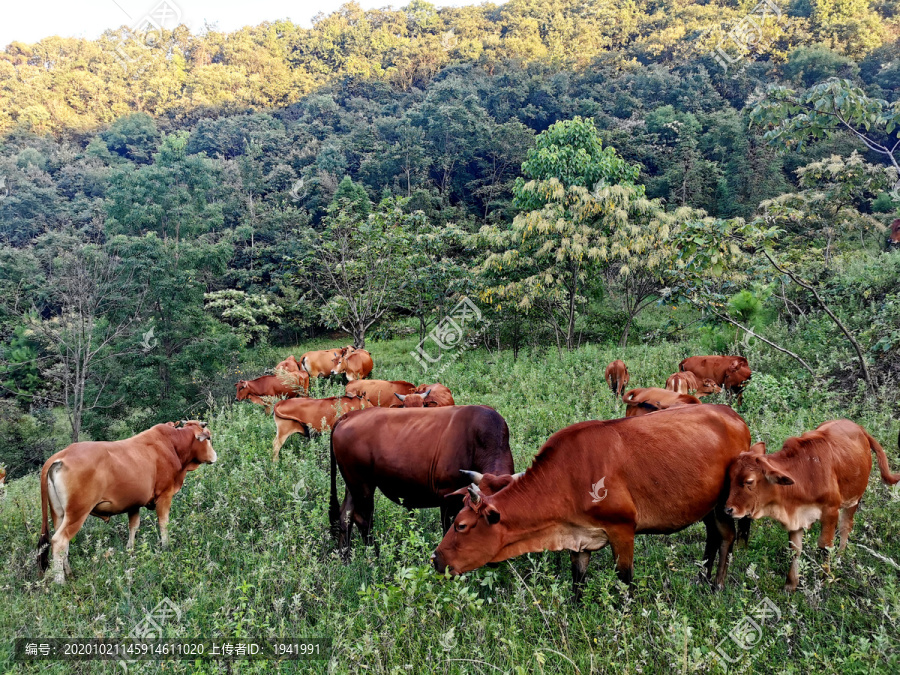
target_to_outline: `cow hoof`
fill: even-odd
[[[795,592],[797,588],[796,584],[793,585],[789,583],[786,583],[783,588],[783,591],[786,593],[791,594]]]

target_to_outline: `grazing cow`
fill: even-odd
[[[310,378],[325,377],[329,377],[332,373],[332,369],[334,364],[335,354],[339,354],[348,348],[345,347],[339,350],[332,349],[311,351],[305,353],[301,356],[300,363],[300,367],[309,374]]]
[[[398,401],[395,395],[403,396],[413,393],[416,388],[414,384],[404,381],[366,380],[356,380],[346,384],[345,393],[350,396],[365,396],[373,405],[381,407],[402,407],[402,398]]]
[[[798,437],[787,438],[779,452],[767,456],[765,443],[758,443],[740,456],[730,470],[730,491],[725,511],[735,517],[774,518],[788,530],[793,557],[785,584],[785,591],[794,591],[798,584],[798,561],[804,533],[815,521],[822,521],[818,547],[826,550],[833,545],[836,529],[840,531],[840,550],[845,549],[855,514],[868,483],[872,465],[871,452],[875,453],[882,480],[890,486],[900,482],[900,474],[891,474],[884,450],[880,444],[860,426],[847,419],[826,422]]]
[[[90,514],[107,521],[114,515],[129,513],[129,528],[128,549],[133,547],[142,507],[157,510],[162,546],[168,546],[167,526],[172,498],[182,487],[187,472],[195,470],[203,463],[215,463],[217,456],[210,441],[211,435],[206,423],[192,420],[157,425],[128,439],[111,442],[77,442],[50,457],[44,465],[41,474],[42,529],[38,547],[38,560],[41,573],[47,570],[49,559],[48,547],[52,545],[54,578],[57,583],[63,583],[72,572],[68,562],[69,543]],[[51,540],[48,525],[48,507],[53,520],[55,532]]]
[[[371,532],[375,490],[379,489],[389,499],[410,509],[439,507],[445,533],[462,504],[461,497],[445,498],[469,481],[461,470],[504,475],[513,473],[514,467],[509,445],[509,429],[502,416],[489,406],[472,405],[433,408],[401,409],[374,408],[348,414],[335,425],[331,440],[332,452],[330,522],[343,556],[349,555],[351,530],[355,522],[367,546],[375,543]],[[339,467],[347,488],[343,505],[338,504],[335,466]]]
[[[320,432],[331,429],[339,416],[349,411],[358,409],[369,404],[367,398],[360,396],[343,396],[318,399],[288,399],[275,404],[273,414],[276,427],[276,435],[273,441],[273,461],[277,461],[280,449],[289,437],[295,433],[301,433],[309,439],[312,431]]]
[[[414,393],[419,394],[430,392],[424,402],[425,407],[434,407],[453,406],[455,403],[451,390],[446,386],[439,383],[432,383],[428,384],[421,384],[417,387]]]
[[[900,247],[900,219],[896,219],[891,223],[890,233],[887,240],[887,249],[890,250]]]
[[[295,387],[285,383],[282,378],[276,375],[263,376],[252,380],[241,380],[236,383],[236,397],[238,401],[249,400],[253,403],[265,406],[267,414],[271,414],[271,403],[266,402],[262,397],[284,397],[289,398],[309,394],[309,376],[304,372],[296,374],[299,380],[299,386]]]
[[[607,366],[605,373],[605,378],[608,385],[613,392],[617,397],[621,397],[630,379],[630,376],[626,364],[621,360],[615,360]]]
[[[750,445],[750,432],[742,418],[726,405],[702,405],[666,410],[644,418],[581,422],[553,434],[539,452],[529,469],[519,478],[492,494],[487,494],[476,484],[469,485],[463,509],[431,558],[439,572],[459,574],[530,552],[570,550],[574,594],[580,596],[591,553],[611,544],[619,580],[632,583],[635,534],[670,534],[703,520],[707,533],[704,560],[707,580],[711,580],[715,557],[720,556],[714,586],[722,588],[736,531],[733,520],[724,513],[729,465]]]
[[[752,372],[746,358],[741,356],[696,356],[683,359],[679,365],[680,372],[693,372],[700,380],[710,379],[733,396],[737,395],[737,404],[742,402],[743,389],[751,378]]]
[[[346,348],[342,352],[333,352],[331,375],[337,375],[342,374],[346,375],[348,381],[352,381],[367,378],[372,372],[374,365],[371,355],[368,351],[360,349],[353,349],[347,353]]]
[[[284,371],[288,373],[306,372],[301,369],[300,363],[293,355],[289,355],[286,359],[279,363],[274,369],[276,371]]]
[[[659,410],[701,403],[699,399],[691,395],[675,393],[666,389],[652,388],[640,388],[632,389],[624,395],[623,400],[626,405],[626,412],[625,417],[632,417],[641,416]]]
[[[691,371],[675,373],[667,378],[665,389],[676,393],[693,395],[699,398],[707,395],[721,392],[721,388],[710,378],[701,379]]]

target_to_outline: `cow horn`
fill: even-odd
[[[484,476],[483,474],[478,472],[466,470],[460,470],[460,473],[470,480],[472,484],[478,486],[482,480]]]
[[[476,486],[474,483],[467,487],[470,499],[471,505],[476,506],[481,503],[482,497],[477,485]]]
[[[518,472],[520,473],[513,474],[512,477],[513,480],[517,480],[523,476],[524,476],[525,472]]]
[[[432,390],[432,388],[429,388],[422,396],[424,397],[422,398],[427,398],[430,394]]]
[[[406,395],[402,395],[398,393],[394,392],[396,393],[394,394],[401,402],[405,401]]]

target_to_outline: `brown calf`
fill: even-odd
[[[416,388],[414,384],[404,381],[366,380],[355,380],[348,383],[345,388],[345,393],[349,396],[363,396],[369,400],[372,405],[380,407],[402,407],[402,399],[398,401],[395,395],[405,396],[414,392]]]
[[[695,356],[684,359],[679,365],[679,371],[684,372],[692,372],[702,380],[709,379],[726,390],[732,396],[737,396],[737,403],[741,404],[743,390],[753,374],[746,358],[741,356]]]
[[[41,475],[42,530],[38,546],[38,562],[42,573],[47,569],[49,561],[48,547],[52,545],[54,578],[57,583],[63,583],[72,572],[68,562],[69,541],[78,533],[89,514],[108,521],[111,516],[125,513],[129,515],[128,549],[133,547],[142,507],[157,510],[162,546],[168,546],[167,526],[172,498],[182,487],[187,472],[195,470],[203,463],[215,463],[217,456],[210,442],[211,435],[204,422],[193,421],[159,424],[128,439],[112,442],[82,442],[73,444],[53,455],[44,464]],[[51,539],[49,535],[48,508],[56,531]]]
[[[900,474],[892,474],[882,446],[860,426],[848,420],[843,419],[825,423],[799,437],[789,437],[779,452],[767,456],[765,443],[758,443],[742,454],[730,469],[730,491],[725,511],[735,517],[774,518],[788,530],[793,556],[785,586],[786,591],[796,590],[798,583],[798,559],[802,549],[803,533],[816,521],[822,522],[818,545],[821,550],[832,546],[836,530],[840,529],[840,550],[845,549],[855,513],[867,486],[872,464],[871,452],[875,453],[882,480],[890,486],[900,481]]]
[[[368,351],[360,349],[352,349],[352,351],[334,352],[332,364],[331,375],[345,374],[348,381],[353,381],[366,378],[371,374],[374,366],[371,355]]]
[[[289,399],[275,403],[273,415],[276,426],[276,435],[273,441],[273,461],[277,461],[280,449],[288,438],[295,433],[301,433],[309,439],[312,431],[321,432],[332,428],[336,419],[344,413],[370,405],[365,397],[344,396],[319,399]]]
[[[615,360],[607,366],[605,373],[605,378],[608,385],[613,392],[617,397],[621,397],[630,379],[630,376],[626,364],[621,360]]]
[[[267,414],[271,413],[272,403],[266,401],[263,397],[276,398],[280,397],[289,398],[309,394],[309,377],[304,371],[292,374],[297,380],[297,386],[284,382],[290,375],[285,371],[281,371],[281,375],[269,375],[260,377],[253,380],[241,380],[236,383],[236,397],[238,401],[249,400],[253,403],[265,406]]]
[[[672,375],[667,379],[665,389],[677,393],[693,395],[699,398],[711,394],[719,393],[722,389],[710,378],[701,379],[694,373],[688,371],[686,372],[679,372]]]

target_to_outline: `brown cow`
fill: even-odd
[[[429,397],[431,393],[431,390],[425,390],[424,392],[418,393],[413,393],[406,395],[394,394],[401,404],[400,407],[407,408],[440,407],[435,405],[426,405],[426,401]]]
[[[335,425],[331,440],[332,453],[330,518],[332,530],[345,557],[349,554],[351,530],[355,522],[366,545],[374,544],[371,532],[375,490],[379,489],[391,500],[408,508],[440,508],[442,525],[445,532],[462,505],[462,498],[444,499],[472,479],[460,472],[465,470],[495,474],[510,474],[514,471],[507,424],[501,415],[488,406],[453,406],[434,408],[400,409],[373,408],[348,414]],[[346,493],[342,507],[338,505],[335,466],[338,466],[346,484]]]
[[[41,474],[42,529],[38,547],[41,574],[47,569],[49,562],[48,548],[52,543],[54,578],[57,583],[63,583],[72,572],[68,562],[69,541],[78,533],[89,514],[108,521],[111,516],[125,513],[129,514],[129,536],[126,548],[133,547],[142,507],[157,510],[162,547],[168,546],[167,526],[172,498],[182,487],[187,472],[195,470],[203,463],[215,463],[217,456],[210,442],[211,435],[206,423],[193,420],[177,423],[159,424],[128,439],[111,442],[77,442],[50,457],[44,465]],[[48,524],[48,507],[53,520],[55,531],[51,541]]]
[[[665,389],[676,393],[693,395],[699,398],[707,395],[721,392],[721,388],[710,378],[701,379],[691,371],[675,373],[667,378]]]
[[[341,353],[348,348],[337,349],[331,349],[311,351],[302,354],[300,361],[300,367],[309,374],[310,378],[324,377],[328,377],[332,374],[332,370],[336,353]]]
[[[353,349],[348,352],[346,347],[342,352],[334,352],[332,363],[331,375],[337,375],[342,374],[346,375],[348,381],[352,381],[367,378],[372,372],[374,365],[371,355],[368,351],[360,349]]]
[[[302,371],[300,364],[293,355],[289,355],[287,358],[275,366],[274,370],[277,371],[281,370],[290,373],[298,373]]]
[[[692,372],[702,380],[709,379],[724,389],[732,396],[736,395],[738,405],[742,402],[743,389],[751,378],[752,372],[746,358],[741,356],[694,356],[682,360],[679,365],[679,371],[684,372]]]
[[[625,417],[632,417],[641,416],[659,410],[701,403],[699,399],[691,395],[675,393],[666,389],[652,387],[632,389],[624,395],[623,400],[626,405],[626,412]]]
[[[621,397],[630,379],[630,376],[626,364],[621,360],[615,360],[607,366],[605,373],[605,379],[610,388],[617,397]]]
[[[430,392],[424,402],[425,407],[434,407],[453,406],[455,403],[451,390],[446,386],[439,383],[428,383],[417,386],[414,393],[419,394]]]
[[[309,376],[304,372],[295,374],[299,380],[299,387],[295,387],[285,383],[282,376],[272,375],[263,376],[252,380],[241,380],[236,383],[236,397],[238,401],[249,400],[253,403],[265,406],[267,414],[271,413],[271,403],[265,401],[262,397],[282,397],[289,398],[309,394]]]
[[[321,432],[332,428],[336,419],[341,415],[351,410],[355,410],[370,404],[365,397],[344,396],[319,399],[289,399],[275,403],[273,415],[276,426],[276,435],[273,441],[273,461],[277,461],[281,447],[293,433],[301,433],[307,438],[311,438],[311,431]]]
[[[365,396],[373,405],[381,407],[402,407],[402,399],[398,401],[395,395],[403,396],[414,392],[416,388],[414,384],[404,381],[366,380],[356,380],[346,384],[345,393],[350,396]]]
[[[0,485],[4,484],[6,479],[7,473],[4,467],[0,466]]]
[[[860,426],[848,419],[827,422],[799,437],[788,438],[779,452],[767,456],[765,443],[758,443],[741,455],[730,470],[730,493],[725,510],[736,517],[773,518],[787,528],[793,556],[785,586],[785,591],[794,591],[798,584],[798,561],[804,533],[815,521],[822,521],[818,547],[826,550],[832,546],[836,529],[840,530],[840,550],[845,549],[855,514],[868,483],[872,465],[871,452],[875,453],[882,480],[890,486],[900,482],[900,474],[891,474],[884,450],[880,444]]]
[[[581,422],[551,435],[523,476],[489,496],[475,484],[469,485],[464,507],[432,557],[438,571],[461,574],[492,562],[500,562],[528,552],[570,550],[574,594],[580,596],[591,553],[611,544],[619,579],[630,584],[633,576],[634,535],[675,533],[702,519],[708,533],[703,556],[707,579],[711,578],[715,557],[720,556],[714,587],[723,587],[735,534],[734,521],[724,513],[729,465],[750,445],[750,432],[742,418],[726,405],[701,405],[661,411],[640,420],[632,419]]]

